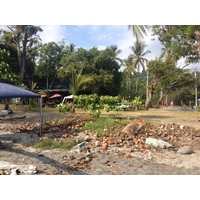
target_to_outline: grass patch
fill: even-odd
[[[104,118],[99,118],[95,121],[90,121],[85,123],[85,127],[84,125],[85,130],[94,132],[97,136],[103,136],[108,133],[114,133],[113,128],[114,127],[120,128],[127,124],[131,121],[129,118],[125,119],[120,119],[106,118],[102,117]]]
[[[72,148],[76,143],[76,139],[72,139],[65,142],[61,141],[56,141],[52,139],[46,138],[44,139],[38,143],[34,144],[33,147],[35,148],[50,149],[54,148],[58,149],[62,149],[64,150]]]

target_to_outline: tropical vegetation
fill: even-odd
[[[96,46],[86,50],[82,47],[76,47],[76,44],[67,44],[63,41],[57,42],[42,43],[38,33],[43,31],[40,26],[32,25],[14,25],[6,27],[8,29],[0,29],[0,81],[17,85],[34,91],[36,88],[47,92],[54,88],[61,89],[68,89],[70,94],[76,95],[77,106],[83,105],[79,100],[86,94],[90,100],[92,95],[97,96],[92,100],[102,100],[102,97],[117,98],[119,102],[126,101],[139,109],[148,108],[155,105],[159,107],[166,98],[170,101],[174,101],[175,105],[188,105],[189,101],[194,105],[195,96],[194,87],[194,83],[199,89],[199,72],[197,72],[197,77],[194,81],[194,75],[185,67],[194,63],[198,63],[200,59],[200,25],[194,25],[131,25],[127,26],[127,30],[133,33],[133,42],[130,46],[132,53],[125,59],[120,58],[121,51],[116,44],[111,45],[103,50],[99,50]],[[145,42],[145,38],[150,31],[153,37],[157,37],[163,46],[159,57],[152,60],[147,60],[147,55],[152,53],[148,49]],[[112,103],[97,104],[96,102],[91,102],[86,109],[97,116],[100,114],[99,108],[106,110],[114,109]],[[184,57],[185,63],[181,67],[178,61]],[[34,103],[30,101],[30,106]],[[60,110],[65,109],[60,106]],[[69,110],[68,106],[65,111]]]

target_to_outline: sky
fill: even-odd
[[[134,46],[135,39],[131,31],[129,30],[127,25],[52,25],[47,25],[42,27],[43,31],[40,35],[43,43],[52,42],[50,41],[58,42],[64,39],[67,45],[68,44],[72,43],[76,45],[76,48],[82,47],[86,49],[90,49],[91,48],[96,47],[100,50],[104,50],[107,47],[113,45],[117,45],[118,49],[122,49],[122,53],[118,55],[122,59],[126,59],[131,52],[130,46]],[[159,56],[161,52],[161,45],[158,40],[151,41],[151,37],[150,32],[147,38],[146,36],[144,42],[148,45],[146,49],[151,51],[151,53],[147,54],[147,59],[153,59]]]

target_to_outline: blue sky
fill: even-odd
[[[118,56],[123,59],[126,59],[131,52],[130,48],[135,40],[133,36],[131,31],[129,30],[127,25],[64,25],[66,26],[60,25],[56,25],[52,26],[48,25],[42,26],[43,32],[39,35],[44,43],[52,41],[58,42],[64,39],[67,44],[71,43],[75,44],[77,48],[82,47],[86,49],[89,49],[95,46],[100,50],[102,50],[111,45],[117,45],[123,52]],[[150,32],[148,37],[145,37],[145,41],[148,46],[147,46],[146,50],[150,50],[152,52],[146,57],[149,59],[153,59],[159,56],[161,52],[161,47],[160,43],[156,40],[151,42]]]

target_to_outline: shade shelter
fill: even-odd
[[[42,106],[41,97],[40,95],[30,91],[24,89],[13,85],[0,82],[0,98],[36,98],[40,99],[39,103],[40,107],[40,136],[42,132]]]

